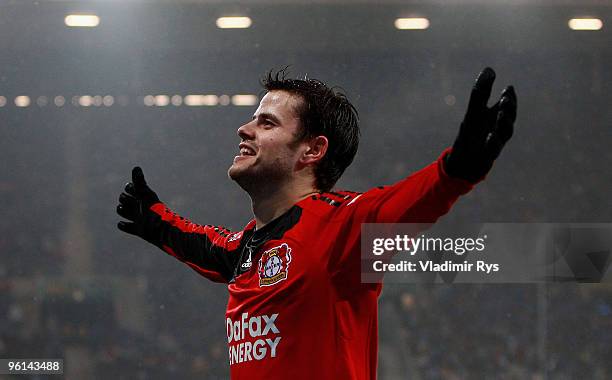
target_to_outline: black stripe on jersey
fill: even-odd
[[[239,252],[238,259],[234,267],[234,275],[230,282],[231,283],[235,281],[235,277],[250,270],[254,266],[255,257],[262,246],[267,242],[271,240],[280,240],[287,231],[297,224],[302,214],[302,209],[298,206],[294,206],[285,213],[269,223],[259,230],[252,229],[244,232],[239,246],[237,250]],[[249,258],[248,251],[251,250],[251,258],[252,262],[251,266],[243,269],[242,265]]]
[[[231,279],[233,270],[236,263],[238,254],[237,250],[227,251],[221,247],[214,244],[206,233],[186,232],[162,219],[161,215],[153,212],[153,216],[147,221],[146,228],[146,240],[164,250],[164,245],[169,247],[178,255],[178,259],[190,262],[206,270],[215,271],[227,280]],[[229,231],[223,227],[215,227],[215,232],[223,237],[228,235],[223,231]]]
[[[343,202],[334,200],[328,197],[321,195],[318,199],[326,202],[331,205],[336,207],[340,206]]]

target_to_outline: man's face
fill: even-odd
[[[242,140],[239,146],[239,152],[228,171],[228,175],[248,192],[254,186],[263,186],[274,183],[280,180],[287,180],[291,178],[302,151],[296,141],[300,125],[296,110],[302,100],[297,96],[281,90],[268,92],[262,99],[251,121],[241,126],[237,132]]]

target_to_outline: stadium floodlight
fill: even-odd
[[[14,102],[17,107],[27,107],[30,105],[31,101],[30,97],[25,95],[19,95],[21,96],[16,96]]]
[[[108,107],[112,106],[114,103],[114,97],[110,95],[107,95],[103,97],[103,104]]]
[[[235,95],[231,97],[231,101],[233,105],[240,106],[253,106],[257,104],[258,98],[256,95],[246,94],[241,94],[239,95]]]
[[[595,18],[573,18],[568,21],[568,25],[570,29],[575,30],[584,30],[593,31],[602,29],[603,23],[601,19]]]
[[[158,106],[162,106],[160,107],[167,106],[170,102],[170,97],[167,95],[156,95],[155,98],[155,105]]]
[[[229,16],[227,17],[221,17],[216,20],[216,24],[218,28],[224,29],[233,28],[249,28],[252,24],[251,18],[243,16]]]
[[[143,104],[148,107],[156,105],[155,104],[155,97],[152,95],[147,95],[143,97]]]
[[[428,28],[430,24],[429,20],[426,18],[397,18],[394,23],[395,27],[400,30],[423,30]]]
[[[98,26],[100,22],[100,18],[96,15],[92,14],[69,14],[64,19],[66,26],[73,27],[94,27]]]
[[[218,105],[219,101],[219,97],[215,95],[197,95],[194,94],[185,96],[184,101],[185,105],[190,106],[214,106]]]
[[[83,107],[88,107],[92,105],[93,105],[93,97],[88,95],[83,95],[85,96],[80,96],[78,99],[78,104]]]

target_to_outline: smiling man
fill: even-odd
[[[240,155],[236,156],[228,172],[229,177],[238,183],[251,197],[257,228],[260,228],[283,213],[297,201],[318,191],[317,180],[315,172],[317,165],[326,155],[330,140],[337,136],[326,137],[319,132],[300,127],[300,114],[306,104],[297,93],[281,90],[272,86],[273,81],[271,77],[267,82],[268,92],[263,98],[251,121],[238,129],[238,134],[242,141],[239,145]],[[350,157],[341,171],[350,163],[356,151],[359,133],[356,113],[344,97],[332,98],[337,101],[337,108],[343,107],[347,109],[347,119],[344,123],[352,141],[337,141],[338,145],[352,144],[353,152],[348,153]],[[315,87],[321,91],[325,91],[323,87]],[[318,181],[330,181],[322,178]]]
[[[227,172],[251,197],[254,217],[240,232],[232,232],[222,227],[195,224],[175,214],[164,205],[146,183],[141,168],[133,168],[132,179],[118,199],[117,213],[130,221],[119,221],[119,229],[147,240],[211,280],[228,284],[229,297],[225,321],[230,369],[232,379],[375,379],[377,359],[377,301],[382,285],[360,283],[360,223],[434,222],[448,211],[456,200],[484,178],[512,134],[516,111],[516,96],[512,87],[505,88],[498,102],[491,107],[487,105],[495,75],[491,68],[485,68],[476,80],[465,117],[453,147],[445,150],[435,162],[391,186],[378,187],[366,192],[332,191],[333,186],[352,161],[357,151],[359,132],[357,112],[344,95],[313,79],[287,79],[284,72],[269,73],[263,84],[267,92],[250,121],[238,128],[239,152]]]

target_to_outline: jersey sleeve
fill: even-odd
[[[174,213],[162,203],[156,203],[149,208],[154,214],[154,220],[150,221],[147,227],[151,242],[160,248],[165,252],[186,264],[200,274],[215,282],[228,283],[233,276],[234,269],[238,260],[238,250],[228,246],[228,237],[233,234],[228,229],[218,226],[196,224]]]
[[[353,220],[362,223],[433,223],[441,216],[447,213],[459,197],[473,189],[473,184],[462,179],[453,178],[446,174],[443,163],[445,155],[451,151],[448,147],[436,161],[395,184],[390,186],[382,186],[368,191],[356,197],[345,206],[355,208],[349,211],[355,214]]]
[[[360,251],[361,235],[361,223],[416,223],[423,224],[423,228],[429,224],[436,222],[440,217],[447,213],[460,196],[471,190],[474,185],[465,180],[449,177],[444,170],[443,164],[444,156],[450,152],[450,148],[444,151],[436,161],[395,184],[388,186],[382,186],[354,196],[351,200],[339,207],[344,222],[342,249],[331,261],[332,272],[356,285],[360,282],[359,276],[362,263]]]

